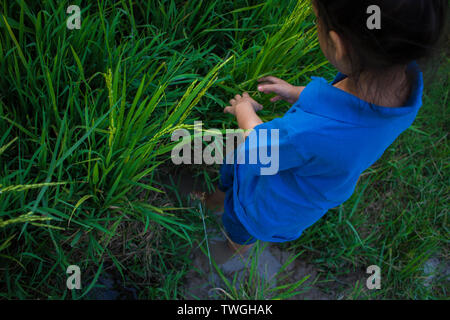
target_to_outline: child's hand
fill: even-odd
[[[305,87],[297,87],[290,84],[285,81],[275,77],[270,76],[264,77],[257,81],[261,82],[258,86],[258,91],[262,92],[266,94],[274,93],[278,95],[271,99],[271,102],[275,102],[281,100],[283,100],[291,104],[293,104],[298,100],[301,93]]]
[[[230,100],[230,102],[231,106],[227,106],[224,110],[225,113],[229,113],[235,115],[236,117],[236,112],[238,108],[246,108],[252,107],[255,112],[259,111],[263,109],[263,106],[250,97],[248,93],[244,92],[242,96],[240,95],[236,95],[235,98]]]

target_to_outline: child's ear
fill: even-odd
[[[346,70],[350,68],[350,67],[348,59],[348,53],[346,49],[345,44],[341,36],[336,32],[332,30],[329,33],[329,40],[331,44],[334,49],[334,61],[343,69],[345,69],[345,72],[349,72],[352,70]]]

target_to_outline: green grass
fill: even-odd
[[[163,182],[162,176],[170,176],[171,133],[178,128],[190,128],[195,120],[203,120],[209,128],[236,128],[235,120],[221,112],[234,94],[247,90],[266,106],[261,116],[267,121],[283,114],[290,106],[281,102],[272,105],[255,91],[256,78],[270,74],[304,85],[312,74],[331,77],[335,71],[326,63],[317,43],[309,1],[183,1],[179,0],[137,1],[100,1],[82,5],[82,29],[70,31],[66,27],[68,1],[12,1],[0,0],[0,211],[0,297],[12,299],[86,299],[102,274],[112,274],[127,287],[137,288],[138,298],[163,299],[181,299],[183,278],[190,266],[189,253],[204,236],[201,210],[187,202],[173,185]],[[362,178],[354,197],[306,232],[302,238],[285,246],[295,252],[306,251],[301,256],[317,266],[324,284],[342,275],[354,273],[371,264],[383,265],[383,290],[374,293],[345,286],[342,290],[343,298],[439,298],[447,295],[443,282],[427,289],[421,285],[421,266],[430,256],[437,256],[444,262],[448,255],[448,228],[447,223],[448,181],[448,60],[436,84],[428,89],[424,107],[414,127],[404,134]],[[234,298],[288,298],[300,288],[299,282],[272,289],[254,274],[253,282],[240,284],[241,290],[230,294]],[[83,290],[70,292],[66,288],[66,267],[79,264],[83,273]],[[193,167],[194,171],[210,189],[217,180],[217,168]]]

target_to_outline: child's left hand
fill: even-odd
[[[225,113],[229,113],[235,115],[236,117],[236,113],[237,109],[242,108],[252,107],[255,112],[259,111],[263,109],[263,106],[256,101],[252,98],[250,96],[247,92],[245,92],[241,95],[236,95],[235,98],[230,100],[230,102],[231,106],[227,106],[224,110]]]

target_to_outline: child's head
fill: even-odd
[[[313,0],[313,6],[318,18],[318,26],[319,40],[325,56],[342,72],[348,75],[359,75],[363,72],[376,72],[397,66],[404,66],[415,60],[428,57],[436,45],[444,29],[448,0]],[[373,4],[380,8],[381,29],[373,29],[368,27],[368,21],[374,13],[367,10]]]

